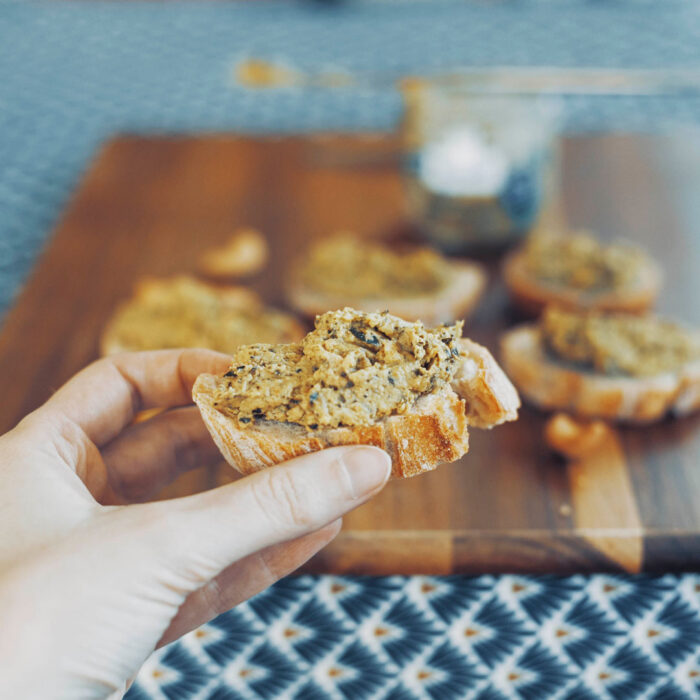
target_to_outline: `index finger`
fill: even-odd
[[[199,373],[220,373],[229,367],[230,358],[224,354],[204,349],[180,349],[118,354],[97,361],[82,370],[57,391],[37,412],[43,417],[66,419],[78,425],[97,446],[103,445],[118,435],[132,420],[138,411],[150,408],[166,408],[191,404],[192,385]]]

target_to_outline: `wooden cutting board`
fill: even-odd
[[[97,356],[97,338],[107,317],[142,274],[165,275],[192,270],[201,249],[221,243],[239,225],[255,225],[269,236],[273,252],[271,267],[252,282],[270,301],[283,305],[281,278],[287,262],[306,241],[342,227],[372,236],[396,228],[403,212],[395,142],[389,135],[308,137],[258,138],[219,136],[168,138],[119,137],[105,146],[79,188],[0,333],[0,362],[5,374],[0,430],[7,430],[77,370]],[[518,422],[487,432],[472,430],[470,454],[460,462],[408,481],[390,483],[379,497],[346,517],[342,534],[308,566],[311,571],[369,574],[487,572],[665,571],[700,568],[700,415],[641,429],[620,429],[603,455],[580,463],[568,463],[550,453],[542,442],[543,415],[525,407]],[[660,308],[699,325],[700,218],[695,187],[700,179],[700,158],[687,139],[611,135],[568,139],[563,145],[564,205],[571,224],[592,226],[606,236],[624,236],[645,245],[665,266],[668,277]],[[493,263],[493,279],[483,302],[467,327],[467,334],[495,349],[498,332],[514,321]],[[214,472],[192,472],[163,495],[181,494],[232,479],[232,470],[226,467]]]

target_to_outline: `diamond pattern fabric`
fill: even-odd
[[[534,700],[552,697],[573,699],[700,698],[700,575],[628,578],[615,576],[544,578],[505,575],[500,577],[390,577],[377,579],[326,576],[289,578],[153,655],[142,670],[127,699],[151,698],[322,698],[403,700],[422,699],[439,700],[512,698]],[[634,614],[621,614],[619,601],[632,597]],[[453,597],[452,605],[434,607],[437,600]]]

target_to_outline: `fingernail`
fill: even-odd
[[[380,487],[387,481],[391,470],[391,462],[389,456],[380,449],[368,447],[358,447],[349,449],[342,454],[341,459],[347,470],[351,485],[353,498],[357,499],[367,496]]]

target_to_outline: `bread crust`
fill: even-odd
[[[269,257],[269,246],[263,234],[252,228],[240,228],[226,241],[221,246],[204,251],[199,260],[198,266],[201,273],[207,277],[216,280],[229,280],[233,278],[250,276],[259,273],[265,266]]]
[[[451,383],[456,393],[465,400],[465,408],[469,425],[483,429],[488,429],[506,422],[516,420],[521,403],[518,393],[504,371],[486,348],[467,338],[462,338],[459,342],[462,361]]]
[[[574,420],[567,414],[559,412],[553,415],[547,422],[544,429],[544,438],[547,445],[553,450],[570,459],[576,459],[592,454],[599,449],[604,440],[612,432],[609,424],[601,420],[583,421],[579,419]]]
[[[558,287],[540,282],[527,269],[525,250],[518,250],[506,257],[502,267],[503,279],[516,306],[527,315],[537,315],[546,305],[553,304],[570,309],[591,309],[635,313],[641,313],[648,310],[654,303],[659,293],[662,282],[661,270],[655,265],[651,264],[644,265],[640,270],[640,277],[636,285],[627,289],[595,294],[590,294],[585,291],[563,286]]]
[[[370,426],[328,428],[311,431],[299,425],[260,420],[256,425],[240,428],[235,420],[223,414],[214,406],[212,397],[219,378],[215,375],[201,374],[193,387],[193,397],[216,444],[228,463],[243,474],[255,472],[291,458],[333,446],[361,444],[373,445],[386,450],[392,460],[392,477],[407,478],[434,469],[440,464],[454,461],[468,452],[468,426],[491,427],[508,420],[515,420],[519,403],[517,392],[488,351],[472,341],[461,339],[467,365],[452,384],[435,393],[421,397],[409,412],[384,418]]]
[[[579,416],[604,419],[634,424],[645,424],[660,420],[669,413],[678,416],[687,414],[700,408],[700,360],[689,362],[676,372],[667,372],[649,377],[611,376],[599,373],[582,371],[548,356],[542,345],[538,328],[533,324],[525,324],[504,334],[501,345],[501,357],[505,370],[525,397],[534,404],[544,409],[565,410]]]
[[[451,263],[454,273],[452,281],[439,293],[419,296],[370,299],[359,297],[324,294],[310,287],[301,281],[298,268],[292,272],[287,285],[287,294],[290,306],[307,316],[312,318],[329,310],[349,306],[361,311],[372,312],[387,310],[392,314],[410,321],[421,320],[427,326],[433,326],[468,316],[476,305],[486,285],[487,275],[482,265],[472,262],[456,261]]]

